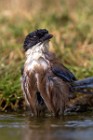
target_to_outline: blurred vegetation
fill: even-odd
[[[36,1],[32,0],[22,0],[24,1],[18,0],[10,0],[10,2],[7,0],[2,0],[4,1],[0,1],[0,97],[2,105],[1,105],[3,109],[6,108],[2,100],[6,100],[8,105],[12,102],[11,98],[17,101],[23,97],[20,84],[20,75],[21,77],[20,71],[21,67],[25,60],[24,52],[23,51],[22,47],[25,36],[30,32],[36,29],[42,28],[46,28],[55,36],[50,44],[51,48],[51,50],[55,52],[63,63],[75,74],[78,79],[86,77],[91,76],[93,75],[93,34],[93,1],[91,0],[87,1],[87,0],[52,0],[40,0]]]

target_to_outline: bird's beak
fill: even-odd
[[[47,41],[45,40],[50,40],[53,36],[54,35],[48,33],[44,35],[40,40],[42,42]]]

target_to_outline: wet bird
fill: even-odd
[[[92,86],[93,87],[92,82],[93,84],[93,78],[88,78],[83,80],[79,80],[79,82],[70,70],[67,69],[53,53],[49,51],[49,40],[54,36],[47,31],[49,30],[44,29],[40,29],[38,30],[37,30],[28,34],[25,39],[23,46],[25,52],[26,58],[26,60],[23,68],[22,69],[22,81],[21,79],[22,88],[25,98],[26,102],[30,108],[32,114],[38,116],[43,112],[44,112],[45,108],[52,114],[56,116],[59,115],[63,115],[66,107],[67,103],[69,100],[71,93],[76,92],[76,91],[81,92],[81,91],[86,93],[89,92],[84,89],[87,87],[87,89]]]

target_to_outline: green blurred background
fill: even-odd
[[[21,100],[23,96],[22,93],[20,83],[20,70],[25,60],[24,52],[22,47],[25,36],[30,32],[36,29],[45,28],[49,30],[54,36],[50,44],[52,52],[53,50],[63,63],[75,74],[77,78],[81,78],[91,76],[93,75],[93,0],[37,0],[39,1],[31,0],[1,0],[0,3],[0,106],[0,110],[4,111],[6,108],[11,108],[15,110],[18,108],[18,104],[21,104]]]

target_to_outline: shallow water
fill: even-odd
[[[6,114],[0,114],[0,140],[83,140],[81,139],[88,140],[93,140],[93,113],[82,114],[76,115],[72,115],[66,116],[63,118],[55,118],[51,117],[37,118],[30,117],[29,115],[25,114],[10,114],[4,113]]]

